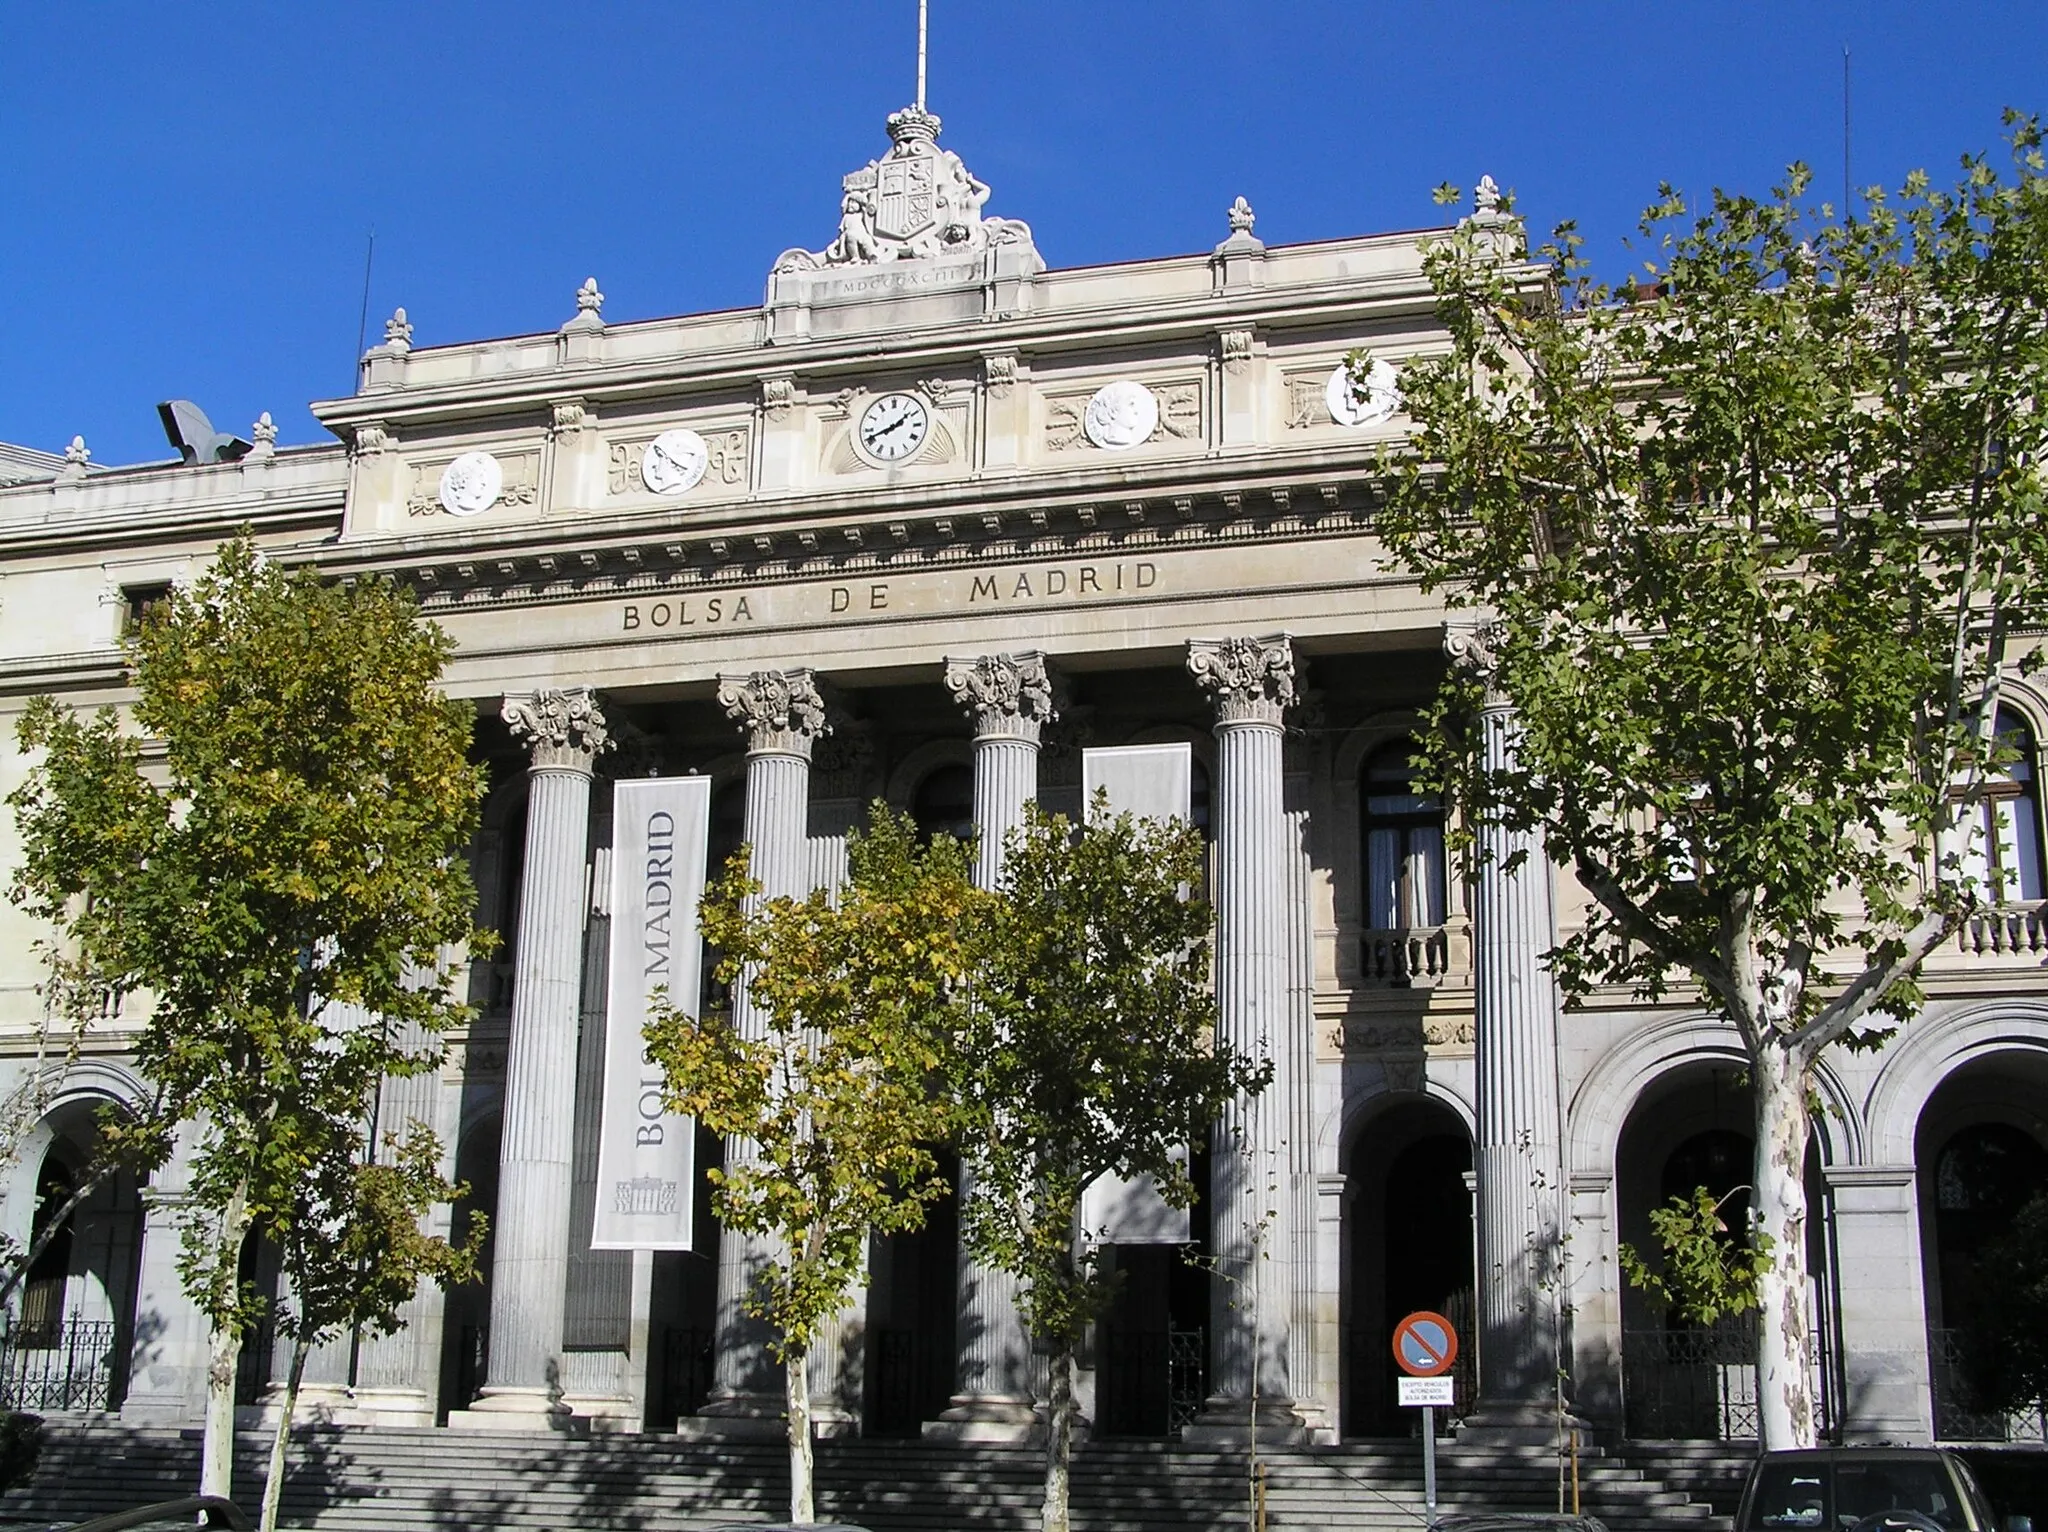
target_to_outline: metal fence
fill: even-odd
[[[876,1326],[867,1335],[868,1394],[864,1415],[864,1433],[876,1437],[918,1437],[924,1420],[936,1417],[946,1406],[953,1391],[956,1373],[956,1349],[951,1336],[913,1327]]]
[[[1122,1330],[1106,1327],[1099,1337],[1095,1411],[1104,1436],[1167,1438],[1175,1436],[1201,1412],[1206,1396],[1206,1331],[1199,1327],[1186,1330]]]
[[[109,1320],[88,1320],[74,1316],[43,1325],[17,1326],[0,1339],[0,1406],[39,1414],[57,1411],[105,1411],[118,1409],[126,1396],[133,1336],[128,1325]]]
[[[2038,1400],[2008,1409],[1987,1402],[1973,1379],[1966,1337],[1955,1329],[1935,1328],[1929,1331],[1929,1360],[1935,1435],[1937,1440],[2043,1444],[2048,1441],[2048,1420],[2044,1420],[2044,1401]]]
[[[1704,1328],[1639,1329],[1623,1332],[1623,1387],[1626,1430],[1629,1437],[1648,1440],[1753,1441],[1759,1437],[1759,1388],[1756,1327],[1753,1317],[1745,1314]],[[1825,1351],[1817,1336],[1809,1362],[1810,1388],[1817,1407],[1817,1427],[1824,1437],[1831,1431],[1830,1391],[1824,1365]]]
[[[659,1330],[655,1348],[656,1375],[649,1389],[652,1397],[647,1424],[654,1429],[670,1429],[680,1418],[697,1413],[708,1397],[712,1385],[715,1354],[711,1330],[693,1327],[664,1326]]]

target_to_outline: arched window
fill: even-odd
[[[2031,729],[2021,715],[2009,708],[1998,709],[1995,732],[2014,757],[1994,773],[1984,799],[1969,822],[1969,843],[1962,860],[1964,876],[1975,880],[1981,895],[1995,901],[2040,901],[2048,891],[2048,877],[2044,877],[2042,833],[2035,743]]]
[[[913,796],[911,812],[921,835],[928,839],[942,832],[964,840],[974,835],[973,798],[973,775],[971,767],[963,763],[937,766],[920,781]]]
[[[1361,776],[1366,882],[1365,915],[1368,930],[1406,930],[1442,926],[1445,917],[1446,897],[1443,812],[1438,797],[1418,789],[1410,763],[1414,744],[1404,737],[1383,747],[1370,758]]]

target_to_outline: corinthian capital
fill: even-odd
[[[1051,682],[1042,654],[1033,650],[970,658],[948,657],[945,661],[945,685],[974,721],[976,736],[1001,736],[1038,742],[1043,725],[1057,718]]]
[[[501,716],[516,737],[530,741],[533,767],[591,771],[595,758],[612,744],[599,703],[586,686],[559,689],[544,688],[526,696],[507,696],[502,703]]]
[[[1451,665],[1473,672],[1486,688],[1486,706],[1505,707],[1508,700],[1494,688],[1499,665],[1499,625],[1489,614],[1474,612],[1445,620],[1443,627],[1443,651]]]
[[[804,668],[785,671],[758,671],[743,675],[721,675],[717,699],[729,716],[739,722],[748,739],[749,753],[795,754],[808,759],[816,737],[831,732],[812,670]]]
[[[1280,634],[1259,638],[1190,639],[1187,665],[1196,682],[1211,694],[1219,724],[1252,723],[1280,726],[1285,709],[1296,700],[1294,665],[1288,635]]]

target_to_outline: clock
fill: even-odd
[[[1382,423],[1391,417],[1401,402],[1396,369],[1384,359],[1373,359],[1362,381],[1354,379],[1348,363],[1339,363],[1326,384],[1326,403],[1332,419],[1338,424],[1349,427]]]
[[[502,488],[503,476],[501,465],[491,453],[472,450],[457,457],[442,471],[439,483],[439,502],[449,514],[459,516],[475,515],[487,509],[498,500]]]
[[[666,495],[682,494],[695,487],[704,476],[708,461],[707,445],[699,433],[686,428],[666,430],[648,443],[641,458],[641,475],[643,482],[650,491]]]
[[[1136,381],[1125,379],[1106,384],[1093,395],[1084,411],[1083,424],[1089,440],[1104,450],[1125,450],[1147,441],[1157,428],[1159,417],[1158,400],[1151,390]]]
[[[856,439],[863,452],[876,462],[885,464],[909,460],[924,446],[932,426],[928,406],[915,395],[899,392],[884,395],[867,404],[858,421]]]

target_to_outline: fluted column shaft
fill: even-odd
[[[1563,1295],[1563,1176],[1557,1059],[1560,992],[1541,955],[1556,943],[1549,865],[1540,834],[1512,829],[1493,818],[1479,822],[1474,918],[1477,1123],[1475,1150],[1479,1254],[1477,1302],[1481,1415],[1505,1423],[1542,1416],[1554,1408]],[[1489,685],[1480,712],[1482,764],[1489,773],[1512,769],[1518,760],[1517,722],[1510,702]],[[1496,662],[1489,629],[1468,620],[1445,627],[1448,657],[1490,679]]]
[[[807,825],[811,746],[825,729],[824,708],[809,670],[721,677],[719,701],[747,734],[744,834],[751,851],[750,873],[761,886],[761,898],[802,897],[811,890]],[[776,1254],[770,1240],[724,1231],[719,1246],[714,1382],[704,1415],[751,1418],[776,1415],[782,1408],[782,1394],[767,1351],[769,1336],[766,1325],[746,1312],[746,1302],[759,1270]],[[733,1024],[741,1035],[754,1040],[767,1035],[766,1017],[753,1003],[744,978],[733,990]],[[759,1153],[752,1139],[732,1138],[725,1147],[728,1165],[744,1164]]]
[[[491,1318],[486,1387],[473,1408],[477,1412],[558,1413],[569,1229],[572,1140],[590,794],[594,758],[608,743],[601,711],[581,688],[506,699],[502,714],[516,735],[531,739],[532,753],[505,1089],[492,1273]]]
[[[1245,1430],[1255,1389],[1260,1423],[1280,1426],[1293,1418],[1288,1364],[1292,1300],[1290,1176],[1283,1140],[1289,1091],[1289,866],[1283,793],[1283,712],[1294,697],[1292,655],[1284,634],[1267,638],[1191,642],[1189,668],[1215,701],[1218,760],[1215,806],[1216,999],[1218,1039],[1246,1056],[1272,1060],[1277,1076],[1261,1097],[1230,1102],[1213,1132],[1210,1211],[1217,1275],[1211,1282],[1210,1399],[1202,1423],[1216,1428]]]
[[[946,661],[946,684],[973,719],[973,812],[978,835],[976,886],[992,890],[1000,881],[1006,836],[1023,824],[1027,805],[1036,799],[1042,726],[1055,717],[1049,677],[1041,654],[1026,652]],[[1027,1433],[1033,1419],[1034,1401],[1030,1371],[1031,1344],[1019,1311],[1016,1279],[1010,1273],[973,1261],[963,1245],[959,1254],[957,1303],[959,1350],[956,1394],[928,1434],[970,1439],[1007,1439]],[[959,1194],[963,1201],[972,1193],[969,1173],[963,1166]]]

